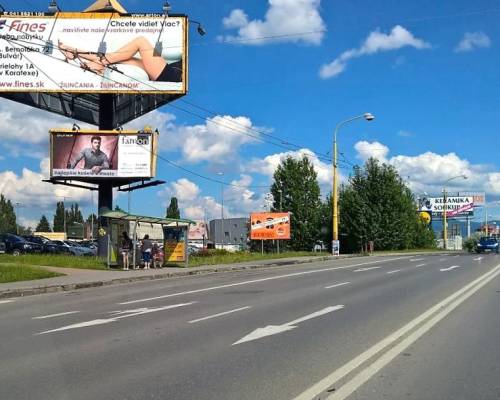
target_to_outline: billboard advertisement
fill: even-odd
[[[191,240],[196,240],[200,241],[208,239],[208,228],[207,224],[203,221],[198,221],[194,224],[189,225],[188,239]]]
[[[474,205],[472,196],[449,196],[446,201],[446,207],[447,217],[455,217],[472,216]],[[444,206],[444,197],[436,197],[434,198],[429,198],[423,199],[421,211],[427,211],[432,213],[432,217],[436,217],[438,218],[442,217]]]
[[[290,228],[290,213],[259,212],[257,213],[251,213],[250,218],[250,239],[255,240],[272,240],[276,239],[285,240],[289,240],[291,231]]]
[[[187,261],[186,235],[187,229],[183,227],[176,227],[164,226],[164,263],[173,262],[183,262]]]
[[[485,192],[462,192],[461,195],[464,196],[472,197],[474,205],[474,207],[480,207],[485,206],[486,202],[486,197]]]
[[[50,130],[51,162],[51,178],[141,178],[152,178],[155,174],[156,160],[156,139],[157,133],[132,131],[99,131],[87,130],[83,131],[59,130]]]
[[[58,13],[54,15],[45,15],[41,13],[23,13],[19,16],[5,13],[0,16],[0,47],[2,51],[2,59],[0,63],[0,92],[58,92],[81,93],[134,93],[185,94],[187,90],[187,17],[146,16],[138,14],[121,15],[117,13]]]

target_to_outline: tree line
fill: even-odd
[[[421,248],[431,248],[435,246],[435,238],[433,230],[422,222],[418,216],[415,198],[394,167],[371,158],[362,166],[355,166],[347,181],[339,187],[339,236],[342,252],[349,253],[366,251],[369,242],[373,242],[375,250],[397,250]],[[286,158],[276,169],[271,190],[274,200],[272,211],[291,211],[291,241],[281,241],[283,247],[296,251],[311,251],[315,245],[321,242],[331,250],[332,232],[332,199],[331,192],[322,200],[316,172],[310,160],[305,155],[302,159]]]
[[[64,232],[64,228],[72,225],[76,223],[82,224],[91,222],[93,218],[95,224],[97,220],[97,215],[91,213],[85,221],[78,204],[73,202],[69,208],[65,208],[64,202],[57,202],[56,209],[53,218],[52,227],[45,215],[42,215],[35,229],[35,232]],[[3,195],[0,195],[0,233],[25,234],[32,234],[31,228],[24,227],[17,222],[17,218],[13,203]]]

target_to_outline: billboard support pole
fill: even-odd
[[[99,234],[98,245],[98,255],[103,258],[108,257],[109,250],[109,246],[107,246],[110,234],[110,225],[107,219],[102,217],[102,214],[113,209],[113,186],[111,181],[103,182],[98,184],[98,209],[99,225],[103,230],[103,234]],[[114,117],[114,105],[113,96],[109,94],[101,94],[99,97],[99,130],[111,130],[115,127],[113,125]]]

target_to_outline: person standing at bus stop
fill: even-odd
[[[122,255],[123,263],[123,269],[125,270],[129,270],[129,254],[132,248],[132,242],[127,233],[127,232],[123,231],[121,244],[120,251]]]
[[[150,241],[149,236],[150,235],[146,234],[143,239],[141,248],[144,264],[144,269],[150,269],[151,260],[152,252],[153,245],[151,239]]]

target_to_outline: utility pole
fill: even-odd
[[[280,200],[279,211],[282,212],[282,189],[278,189],[278,190],[280,194]],[[279,255],[280,251],[280,239],[277,239],[277,252]]]
[[[15,211],[16,223],[16,234],[19,235],[19,222],[18,220],[19,208],[21,204],[22,203],[17,202],[15,203],[14,204]]]
[[[221,182],[221,245],[222,251],[224,248],[224,184],[222,180]],[[224,175],[224,172],[218,172],[217,175],[222,176]]]
[[[444,250],[447,250],[447,197],[446,188],[443,188],[443,246]]]

